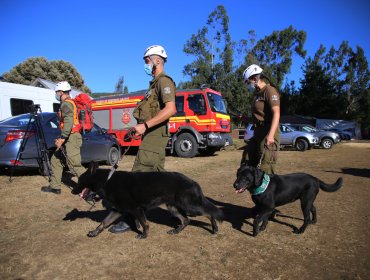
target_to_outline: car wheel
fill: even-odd
[[[303,139],[297,139],[296,143],[295,144],[296,149],[299,151],[303,151],[307,150],[309,145],[308,144],[307,140]]]
[[[120,153],[118,148],[113,146],[113,147],[110,148],[108,153],[107,162],[106,161],[107,165],[115,166],[113,165],[117,164],[120,158]]]
[[[332,139],[328,138],[324,138],[321,142],[321,147],[325,149],[329,149],[332,148],[332,147],[334,143]]]
[[[198,152],[198,148],[199,146],[195,138],[192,134],[188,133],[184,133],[179,135],[179,136],[176,140],[174,145],[176,154],[180,157],[189,158],[194,157]]]

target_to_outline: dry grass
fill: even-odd
[[[167,157],[166,166],[168,170],[181,172],[198,181],[206,194],[216,205],[224,210],[227,219],[220,225],[220,233],[212,236],[209,231],[210,225],[205,217],[193,217],[191,225],[178,235],[172,236],[166,233],[175,223],[166,210],[160,208],[149,211],[150,233],[146,240],[135,240],[136,233],[112,234],[107,231],[95,238],[87,238],[86,233],[97,226],[107,212],[99,205],[89,212],[90,206],[71,194],[68,188],[64,188],[60,196],[40,192],[40,187],[48,183],[43,177],[33,174],[23,174],[14,178],[14,182],[10,184],[6,175],[0,176],[0,193],[2,201],[0,208],[0,221],[2,225],[0,232],[0,279],[219,279],[368,279],[370,272],[369,228],[370,174],[370,143],[340,143],[329,151],[317,149],[304,152],[284,151],[279,153],[279,173],[307,172],[329,183],[334,182],[338,176],[344,177],[344,187],[336,193],[320,193],[316,201],[318,212],[318,223],[309,227],[303,235],[292,234],[292,226],[299,226],[303,223],[299,202],[280,207],[281,215],[277,218],[279,222],[270,222],[267,229],[256,238],[250,237],[252,220],[243,218],[253,204],[247,192],[239,195],[234,193],[232,186],[240,159],[242,142],[237,141],[236,145],[211,157],[198,157],[191,159]],[[126,156],[120,166],[120,170],[130,170],[134,156]]]

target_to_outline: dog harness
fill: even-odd
[[[260,186],[255,189],[252,195],[258,195],[264,193],[268,186],[270,181],[270,179],[269,175],[265,174],[264,175],[264,179],[263,177],[262,184]]]

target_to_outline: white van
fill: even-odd
[[[60,104],[55,98],[55,93],[53,90],[31,86],[24,85],[4,82],[0,82],[0,120],[4,119],[21,114],[30,112],[31,105],[39,104],[42,111],[45,112],[56,112],[59,110]]]

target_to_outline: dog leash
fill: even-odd
[[[97,198],[97,193],[92,192],[90,193],[85,197],[85,192],[89,191],[86,187],[80,194],[80,199],[82,199],[86,201],[92,207],[88,210],[91,211],[91,209],[95,207],[95,202],[99,201],[102,198]],[[136,136],[136,132],[135,128],[131,127],[132,128],[129,128],[127,133],[124,137],[124,141],[130,141],[131,143],[130,144],[120,158],[119,161],[123,160],[122,159],[127,153],[132,145],[132,140],[136,140],[140,139],[140,136]],[[114,164],[111,168],[106,181],[107,183],[118,168],[118,164]],[[69,160],[66,153],[65,152],[62,148],[62,152],[67,161],[67,164],[71,165],[74,172],[77,177],[79,177],[73,167],[73,166]]]
[[[262,163],[262,161],[265,155],[266,150],[270,151],[271,153],[271,158],[274,162],[276,159],[277,144],[275,143],[269,145],[265,144],[264,145],[264,150],[263,148],[262,154],[260,158],[259,162],[256,167],[260,169],[260,167]]]

